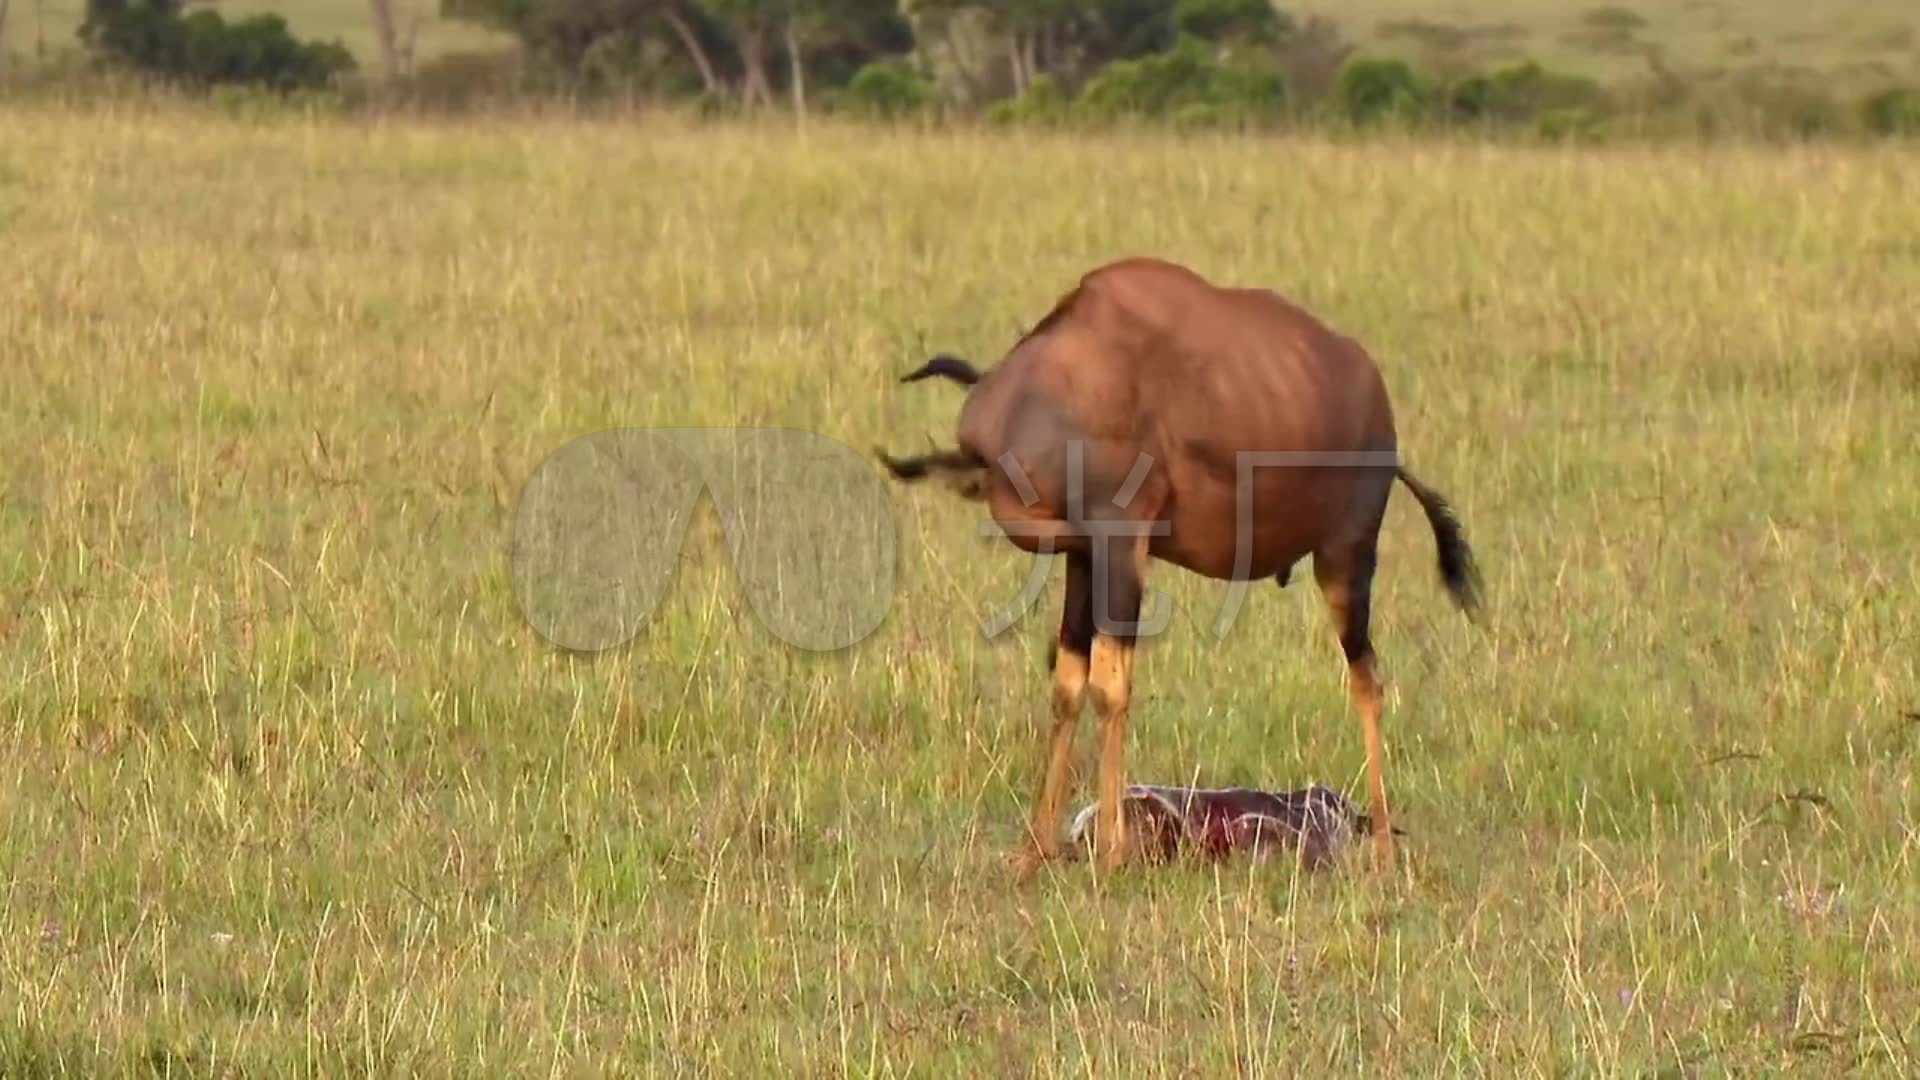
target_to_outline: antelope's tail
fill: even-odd
[[[988,463],[974,455],[961,450],[935,451],[924,455],[896,458],[877,447],[873,451],[896,479],[908,482],[918,481],[936,473],[971,473],[986,469]]]
[[[1482,608],[1483,584],[1472,552],[1465,538],[1462,524],[1450,505],[1440,493],[1421,482],[1402,466],[1396,468],[1396,476],[1412,493],[1422,506],[1435,537],[1438,554],[1438,569],[1442,581],[1458,607],[1471,618],[1476,617]]]
[[[935,376],[944,377],[965,385],[974,385],[982,378],[981,372],[965,360],[948,353],[940,353],[930,359],[919,368],[898,380],[903,383],[912,382]]]

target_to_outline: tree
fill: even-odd
[[[1140,58],[1169,51],[1176,45],[1178,36],[1174,20],[1175,0],[1086,0],[1086,7],[1077,22],[1074,37],[1081,71],[1088,74],[1114,61]]]
[[[687,0],[664,0],[658,7],[659,18],[668,26],[682,45],[699,74],[706,92],[712,96],[725,92],[722,83],[697,29],[698,12],[696,6]]]
[[[789,88],[796,114],[805,116],[808,70],[823,59],[823,54],[844,52],[852,62],[836,81],[850,80],[860,64],[885,53],[904,53],[913,46],[912,34],[895,0],[784,0],[782,15],[782,43],[788,59]]]
[[[1059,53],[1061,43],[1072,38],[1072,29],[1081,9],[1077,0],[993,0],[989,8],[1006,39],[1007,56],[1015,95],[1024,94],[1034,79],[1057,68],[1063,59]]]
[[[723,93],[723,76],[715,57],[716,50],[730,50],[729,36],[712,13],[693,0],[444,0],[447,15],[502,30],[518,39],[532,59],[571,78],[580,78],[591,49],[615,38],[637,44],[659,39],[673,55],[683,56],[707,93]]]
[[[1146,57],[1167,51],[1175,44],[1174,12],[1176,0],[913,0],[908,10],[927,42],[941,38],[958,65],[971,96],[1021,95],[1042,76],[1071,89],[1113,61]],[[998,59],[989,65],[983,57],[962,57],[961,31],[986,32],[992,39],[990,53]]]
[[[749,106],[770,105],[772,100],[772,83],[768,73],[770,38],[785,24],[787,0],[708,0],[710,10],[728,29],[743,69],[740,91],[741,100]]]
[[[370,0],[371,16],[377,41],[381,50],[385,74],[390,79],[404,78],[413,71],[414,45],[423,13],[416,6],[408,5],[403,26],[396,19],[395,0]]]
[[[1293,28],[1292,20],[1273,7],[1269,0],[1179,0],[1173,10],[1173,22],[1176,32],[1203,40],[1225,43],[1272,46]]]

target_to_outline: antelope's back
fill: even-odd
[[[1186,268],[1158,260],[1128,260],[1095,270],[1008,359],[1008,364],[1035,368],[1020,384],[1049,396],[1090,431],[1144,437],[1155,427],[1228,453],[1235,450],[1392,449],[1392,415],[1381,376],[1365,348],[1271,288],[1219,288]]]
[[[1194,472],[1231,480],[1241,451],[1392,450],[1395,441],[1391,414],[1381,377],[1364,349],[1272,289],[1218,288],[1187,269],[1160,260],[1138,259],[1109,264],[1087,275],[976,385],[960,415],[960,445],[988,462],[1010,451],[1046,499],[1052,486],[1042,479],[1065,475],[1068,443],[1079,441],[1083,490],[1090,501],[1122,487],[1141,452],[1168,464],[1155,478],[1191,479]]]

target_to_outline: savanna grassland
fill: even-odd
[[[0,461],[0,1075],[588,1075],[615,1072],[1286,1075],[1911,1073],[1919,1050],[1920,491],[1920,155],[1890,148],[1527,148],[1415,142],[881,133],[823,126],[690,128],[659,120],[239,124],[162,107],[0,111]],[[838,653],[795,651],[755,619],[708,510],[645,633],[600,654],[563,653],[527,626],[510,563],[516,499],[539,463],[576,436],[618,426],[787,425],[865,450],[948,439],[958,390],[892,380],[937,347],[989,361],[1092,264],[1138,252],[1290,293],[1371,346],[1387,374],[1410,466],[1454,500],[1487,575],[1485,627],[1453,611],[1434,576],[1432,536],[1404,491],[1390,505],[1374,608],[1402,868],[1383,881],[1359,858],[1326,875],[1233,864],[1094,879],[1083,864],[1019,889],[1005,867],[1034,789],[1058,571],[1042,608],[994,640],[979,625],[1017,593],[1027,561],[977,533],[979,509],[933,489],[888,489],[893,519],[854,521],[855,488],[788,493],[816,548],[837,543],[824,524],[896,531],[894,577],[845,570],[891,600],[878,630]],[[1174,624],[1142,649],[1129,743],[1133,779],[1359,789],[1364,754],[1322,602],[1309,583],[1253,589],[1225,641],[1205,632],[1225,587],[1161,568]]]
[[[1784,0],[1626,0],[1449,0],[1440,4],[1412,0],[1298,0],[1286,10],[1335,20],[1350,38],[1377,49],[1433,63],[1462,62],[1483,64],[1502,58],[1530,57],[1555,68],[1578,72],[1607,81],[1650,74],[1648,54],[1690,82],[1706,86],[1737,75],[1762,76],[1831,91],[1920,78],[1920,8],[1895,0],[1850,0],[1844,3],[1807,4]]]

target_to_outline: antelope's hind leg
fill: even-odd
[[[1090,557],[1082,551],[1066,554],[1067,572],[1062,617],[1052,660],[1051,718],[1044,744],[1042,781],[1029,826],[1028,836],[1016,857],[1016,875],[1021,881],[1030,878],[1042,864],[1060,857],[1059,824],[1071,778],[1073,746],[1089,680],[1090,658],[1094,633]]]
[[[1366,750],[1376,868],[1390,867],[1395,853],[1385,786],[1381,724],[1382,695],[1369,634],[1371,587],[1376,565],[1376,534],[1370,530],[1364,540],[1314,556],[1315,578],[1324,596],[1348,666],[1348,688],[1362,723]]]
[[[1142,536],[1094,544],[1094,631],[1088,687],[1100,725],[1100,746],[1096,832],[1101,870],[1114,870],[1125,862],[1128,848],[1122,801],[1125,789],[1125,737],[1129,712],[1136,642],[1143,599],[1147,547]]]

